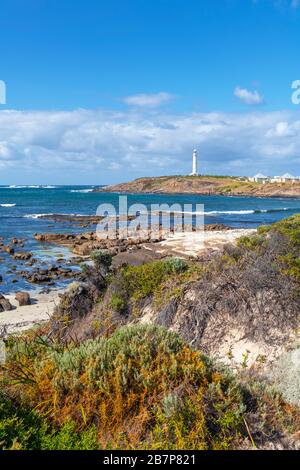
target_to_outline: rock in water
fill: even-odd
[[[6,251],[8,254],[13,255],[14,253],[14,249],[12,247],[8,246],[4,246],[3,248],[5,252]]]
[[[27,292],[18,292],[15,297],[15,299],[19,302],[19,306],[22,306],[31,305],[31,301],[30,296]]]
[[[32,258],[32,253],[28,252],[18,252],[13,255],[13,259],[18,260],[28,260]]]

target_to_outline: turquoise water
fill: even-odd
[[[92,186],[66,186],[16,187],[0,186],[0,235],[6,245],[13,237],[26,239],[24,250],[33,252],[36,257],[49,263],[55,262],[55,247],[38,244],[33,237],[34,233],[53,232],[68,232],[91,229],[81,229],[69,223],[55,223],[50,220],[36,218],[38,214],[83,214],[90,215],[95,214],[99,204],[106,203],[114,204],[118,212],[118,193],[94,193]],[[148,208],[152,204],[193,204],[194,209],[196,204],[204,204],[205,218],[205,223],[223,223],[233,227],[253,228],[262,224],[269,224],[275,221],[289,216],[300,211],[300,199],[231,197],[221,196],[178,195],[138,195],[128,194],[128,205],[135,203],[145,204]],[[8,275],[7,272],[12,263],[10,257],[5,253],[0,252],[0,273],[4,279],[0,286],[0,291],[5,292],[14,291],[25,288],[31,288],[23,280],[18,278],[17,272]],[[12,279],[18,279],[18,283],[12,283]],[[17,265],[17,270],[25,267]]]

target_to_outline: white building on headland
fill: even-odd
[[[281,176],[276,176],[272,177],[266,176],[261,173],[258,173],[258,174],[252,177],[247,178],[251,182],[255,182],[263,184],[270,183],[295,183],[300,181],[300,177],[297,177],[287,173]]]
[[[299,181],[299,177],[294,176],[288,173],[283,174],[285,175],[279,176],[275,176],[269,181],[272,183],[285,183],[290,182],[294,183],[298,181]]]
[[[269,177],[262,174],[263,173],[259,173],[252,177],[250,177],[248,178],[250,182],[255,182],[264,184],[269,181]]]
[[[191,172],[190,176],[198,176],[198,156],[197,149],[195,149],[193,150],[192,159],[192,174]]]

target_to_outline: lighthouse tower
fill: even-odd
[[[198,176],[198,158],[197,149],[195,149],[193,150],[192,163],[192,174],[191,172],[190,176]]]

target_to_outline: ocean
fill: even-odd
[[[70,214],[95,215],[98,205],[105,203],[113,204],[118,209],[118,193],[101,193],[93,192],[94,186],[50,186],[0,186],[0,236],[3,244],[8,244],[12,238],[25,239],[24,251],[31,251],[36,259],[49,264],[54,263],[58,255],[62,254],[67,259],[69,255],[68,249],[39,243],[34,238],[34,233],[52,232],[63,233],[93,230],[89,228],[84,229],[70,223],[57,223],[50,220],[37,218],[41,214]],[[143,194],[139,195],[128,194],[128,205],[135,203],[145,204],[148,208],[152,204],[160,204],[165,203],[171,205],[177,203],[182,204],[204,204],[205,224],[220,223],[228,225],[234,228],[254,228],[262,224],[270,224],[300,211],[300,200],[283,198],[259,198],[216,196],[185,195],[176,194],[160,195]],[[0,293],[7,293],[25,289],[31,289],[34,287],[18,275],[18,268],[24,269],[24,264],[20,266],[5,252],[0,252],[0,274],[3,279],[0,283]]]

